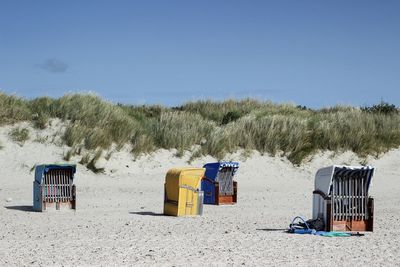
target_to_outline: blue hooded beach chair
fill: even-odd
[[[37,165],[35,168],[35,179],[33,183],[33,210],[38,211],[44,211],[52,208],[58,210],[62,207],[68,209],[76,209],[76,188],[74,184],[74,175],[76,171],[76,166],[68,164],[47,164],[45,165]]]
[[[237,202],[237,182],[233,180],[234,176],[237,171],[239,167],[239,162],[216,162],[214,163],[208,163],[203,166],[206,169],[204,178],[202,180],[202,191],[204,191],[204,204],[213,204],[217,205],[224,204],[233,204]]]

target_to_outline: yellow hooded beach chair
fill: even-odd
[[[200,190],[201,182],[205,172],[205,168],[192,168],[175,168],[171,169],[167,172],[164,186],[165,190],[164,197],[164,215],[181,216],[193,216],[202,214],[203,206],[203,191]]]

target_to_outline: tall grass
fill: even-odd
[[[400,115],[369,114],[355,108],[346,111],[322,112],[309,112],[305,116],[304,112],[293,113],[289,115],[276,114],[259,116],[249,115],[226,127],[216,135],[212,135],[208,146],[204,151],[216,156],[220,156],[239,148],[256,150],[274,155],[278,152],[283,152],[294,164],[300,164],[305,157],[319,150],[343,151],[350,150],[363,157],[367,155],[376,155],[400,146]]]
[[[28,102],[22,99],[15,96],[10,96],[0,92],[0,125],[6,124],[10,124],[21,121],[30,120],[32,119],[31,112],[28,105]]]
[[[241,149],[254,150],[273,155],[278,153],[286,156],[295,164],[299,164],[308,156],[319,150],[343,151],[350,150],[361,156],[376,155],[400,146],[400,115],[397,108],[385,103],[363,108],[340,106],[315,110],[289,104],[276,104],[249,99],[237,101],[229,100],[220,102],[206,101],[190,102],[181,106],[171,108],[159,106],[138,106],[113,104],[91,94],[70,94],[57,99],[45,97],[28,100],[0,93],[0,124],[11,124],[21,121],[31,121],[34,126],[41,129],[47,128],[49,118],[58,118],[64,121],[67,126],[62,136],[64,143],[71,147],[72,154],[84,148],[98,155],[99,151],[110,148],[114,144],[119,148],[129,143],[135,156],[151,152],[159,148],[176,149],[181,156],[186,149],[192,151],[194,156],[209,154],[221,159],[227,154]],[[93,162],[89,158],[84,162]]]
[[[210,134],[213,130],[213,123],[205,120],[200,115],[176,111],[170,112],[163,112],[160,116],[159,120],[154,129],[155,144],[160,147],[168,149],[172,148],[176,148],[179,154],[182,154],[184,150],[189,150],[193,145],[200,144],[203,140],[207,140]]]
[[[251,99],[238,100],[240,101],[232,100],[228,100],[221,102],[215,102],[211,100],[193,102],[189,102],[180,107],[175,107],[174,109],[188,112],[196,114],[200,114],[204,119],[213,121],[219,124],[226,124],[239,118],[250,113],[255,110],[263,107],[270,103],[263,103],[259,101]]]
[[[114,143],[121,147],[130,141],[138,127],[136,121],[123,111],[120,107],[104,101],[98,97],[93,95],[66,95],[57,101],[57,106],[54,110],[55,116],[60,118],[69,122],[63,138],[69,146],[82,145],[88,149],[92,149],[101,148],[105,149],[110,147]]]

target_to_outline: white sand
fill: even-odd
[[[63,162],[62,156],[66,149],[52,144],[34,142],[35,136],[22,147],[10,141],[7,134],[11,127],[0,127],[0,142],[4,147],[0,152],[0,266],[40,265],[45,266],[60,266],[93,265],[99,266],[144,265],[180,266],[195,265],[245,265],[249,266],[284,265],[314,266],[321,265],[354,266],[375,265],[400,266],[400,150],[394,150],[377,159],[369,159],[368,163],[377,168],[371,192],[375,199],[375,231],[363,237],[331,238],[306,235],[293,235],[271,230],[287,227],[293,217],[299,214],[309,219],[311,215],[314,175],[318,168],[335,164],[357,164],[361,161],[350,152],[335,156],[330,153],[321,153],[303,166],[294,168],[286,159],[255,154],[245,161],[237,154],[227,158],[240,161],[241,165],[237,174],[238,188],[238,204],[234,206],[205,206],[203,217],[181,218],[162,216],[163,198],[163,185],[166,171],[171,167],[188,165],[186,156],[180,159],[173,156],[173,152],[161,151],[134,161],[127,151],[114,153],[110,160],[104,162],[107,172],[97,176],[79,164],[76,176],[77,194],[77,211],[57,211],[40,213],[31,211],[33,174],[30,170],[35,163]],[[211,157],[195,160],[191,166],[201,166],[206,162],[213,161]],[[41,134],[50,134],[48,129]]]

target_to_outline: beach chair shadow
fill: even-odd
[[[135,215],[150,216],[166,216],[162,213],[157,213],[150,211],[140,211],[138,212],[128,212],[131,214]]]
[[[32,206],[24,205],[20,205],[18,206],[5,206],[6,209],[15,210],[27,212],[36,212],[34,211]]]

